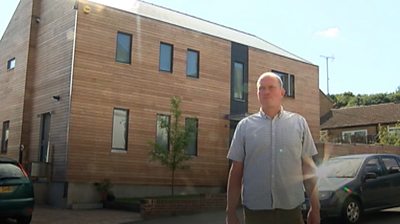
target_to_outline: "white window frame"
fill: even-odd
[[[387,129],[389,134],[396,134],[400,136],[400,127],[393,126],[395,127],[388,127],[388,129]]]
[[[128,109],[118,108],[113,108],[113,112],[112,133],[112,152],[122,152],[120,151],[126,152],[128,149],[128,139],[129,117],[129,111]]]
[[[343,141],[346,134],[350,134],[351,136],[355,134],[357,132],[364,132],[365,134],[366,141],[365,143],[366,145],[368,140],[367,139],[368,133],[367,129],[357,129],[359,130],[343,131],[342,132],[342,139]],[[350,140],[350,144],[352,144],[351,139]]]

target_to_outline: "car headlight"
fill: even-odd
[[[319,199],[321,200],[325,200],[331,198],[334,192],[330,191],[320,191],[319,194]]]

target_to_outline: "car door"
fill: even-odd
[[[384,155],[381,157],[384,167],[387,178],[390,180],[390,187],[389,192],[390,190],[390,195],[391,196],[386,199],[382,199],[384,203],[385,201],[389,206],[392,205],[396,205],[400,204],[400,175],[399,168],[400,170],[399,164],[395,156],[391,155]]]
[[[386,174],[385,176],[385,171],[382,165],[377,156],[366,159],[364,164],[362,168],[362,179],[368,173],[374,173],[378,176],[374,179],[362,180],[361,191],[361,196],[363,201],[364,209],[367,210],[375,208],[384,206],[387,202],[384,201],[383,198],[386,199],[391,196],[390,193],[390,179]]]

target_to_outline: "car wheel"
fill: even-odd
[[[20,224],[29,224],[31,222],[32,216],[19,216],[21,217],[17,217],[17,223]]]
[[[342,218],[345,223],[355,224],[356,223],[360,220],[362,211],[359,201],[353,198],[347,198],[343,205]]]

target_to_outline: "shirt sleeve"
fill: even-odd
[[[245,128],[243,124],[243,119],[237,126],[232,139],[229,151],[228,152],[227,158],[231,160],[236,161],[242,162],[244,161],[245,153],[245,147],[244,130]]]
[[[318,154],[318,152],[317,150],[313,139],[308,125],[306,120],[303,118],[302,117],[303,122],[303,126],[304,128],[303,133],[303,137],[302,148],[303,146],[302,153],[302,157],[313,156],[317,154]]]

